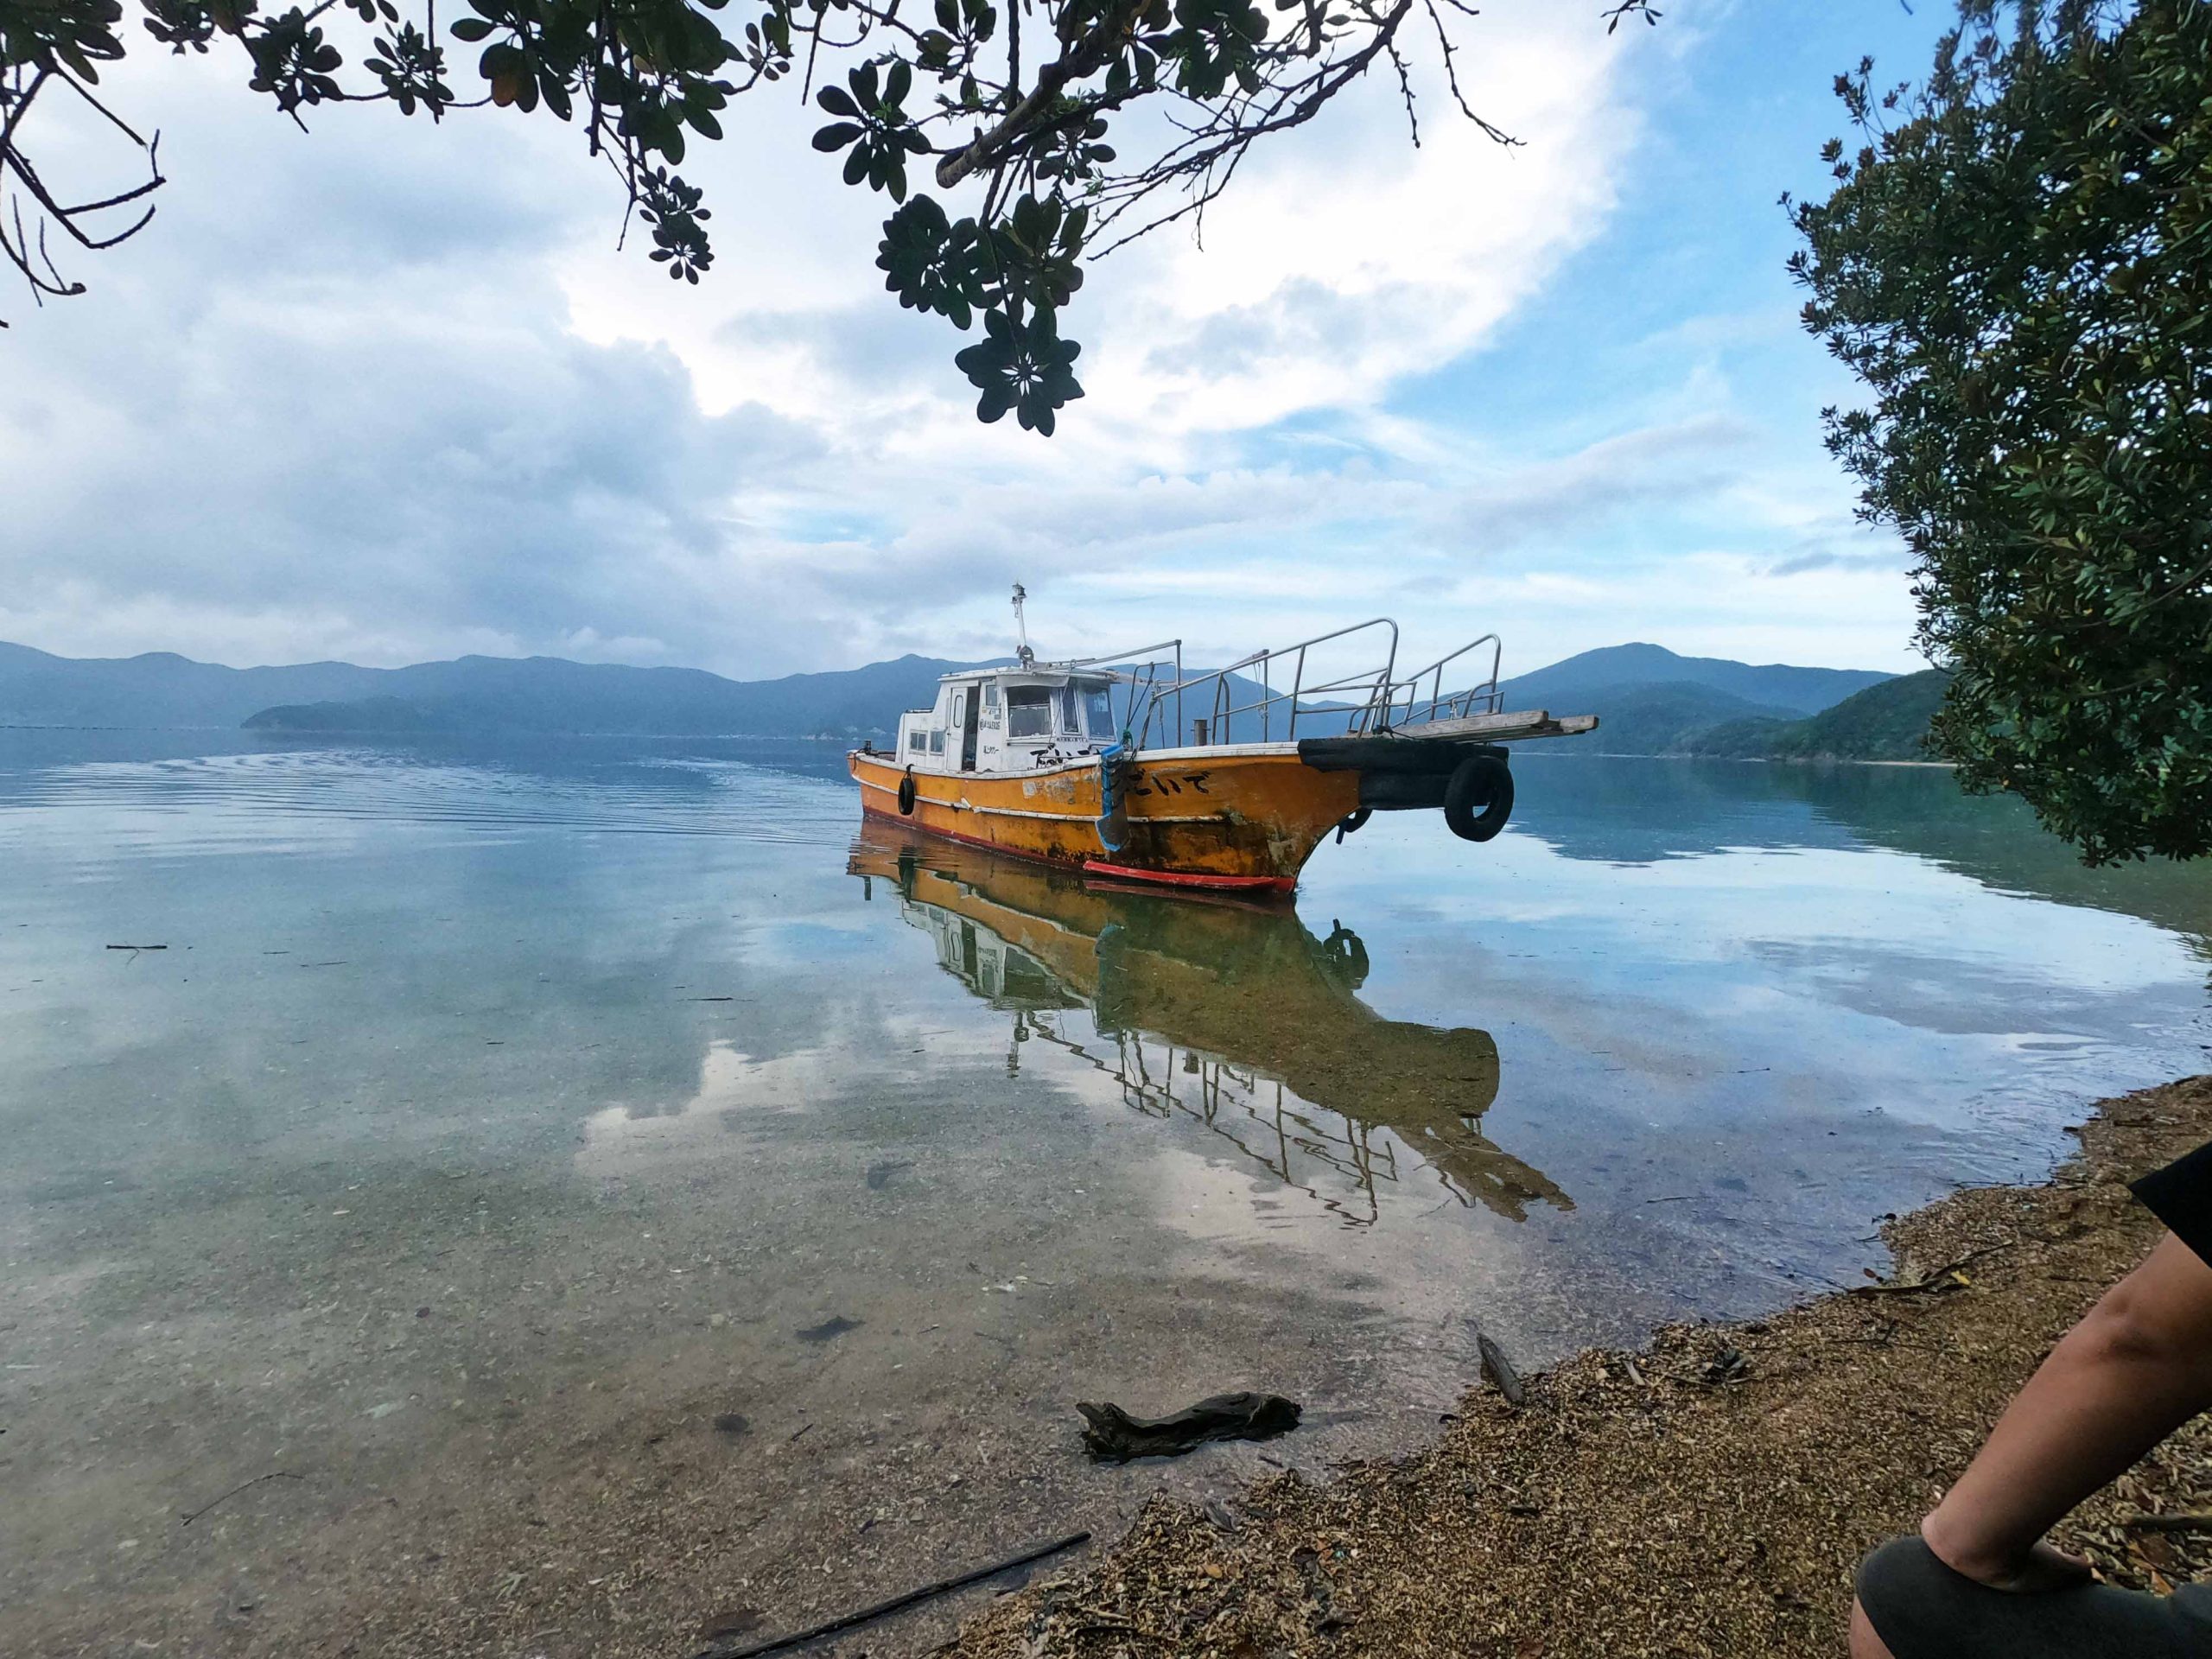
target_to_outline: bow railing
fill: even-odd
[[[1498,679],[1502,658],[1502,642],[1495,633],[1484,635],[1395,683],[1385,727],[1395,729],[1438,720],[1498,713],[1503,707]],[[1491,647],[1488,677],[1447,694],[1444,690],[1446,669],[1479,651],[1485,645]],[[1425,681],[1428,686],[1425,700],[1421,690]]]
[[[1141,724],[1133,724],[1138,747],[1210,747],[1225,743],[1295,738],[1301,712],[1311,728],[1316,716],[1357,721],[1355,729],[1365,730],[1370,717],[1388,707],[1398,640],[1397,625],[1388,618],[1376,618],[1275,650],[1260,651],[1223,668],[1154,688],[1143,705]],[[1382,660],[1346,671],[1325,671],[1309,680],[1315,650],[1362,635],[1372,635]]]
[[[1378,734],[1441,719],[1498,712],[1502,646],[1497,634],[1486,634],[1402,677],[1395,670],[1400,631],[1393,620],[1377,617],[1278,649],[1258,652],[1217,671],[1144,684],[1136,690],[1128,725],[1135,749],[1215,747],[1230,743],[1294,741],[1300,734]],[[1484,646],[1489,647],[1488,677],[1446,691],[1446,672],[1471,657],[1470,672],[1480,668]],[[1370,639],[1373,654],[1346,671],[1344,641]]]

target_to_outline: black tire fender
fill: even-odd
[[[899,809],[902,815],[911,816],[914,810],[917,798],[917,785],[910,766],[900,779],[897,796]]]
[[[1509,765],[1495,755],[1472,755],[1461,761],[1452,774],[1446,791],[1443,810],[1448,826],[1459,838],[1479,842],[1492,839],[1502,830],[1512,812],[1514,787]]]
[[[1343,818],[1336,827],[1336,840],[1339,843],[1349,835],[1356,832],[1364,826],[1372,815],[1372,810],[1362,806]]]
[[[1357,991],[1363,985],[1370,969],[1369,953],[1357,935],[1339,921],[1333,921],[1332,934],[1319,943],[1323,959],[1331,976],[1347,989]]]

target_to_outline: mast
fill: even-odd
[[[1012,602],[1016,619],[1019,640],[1017,656],[1020,666],[1025,669],[1033,667],[1035,655],[1027,641],[1025,609],[1026,592],[1022,583],[1017,582],[1013,585]]]

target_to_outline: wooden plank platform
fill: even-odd
[[[1532,710],[1442,719],[1395,728],[1388,735],[1409,740],[1477,741],[1499,742],[1547,737],[1581,734],[1597,729],[1600,720],[1595,715],[1552,716],[1548,710]]]
[[[1299,740],[1295,747],[1301,761],[1318,771],[1356,771],[1367,774],[1449,774],[1473,753],[1487,752],[1504,760],[1507,752],[1497,746],[1513,741],[1580,734],[1597,728],[1599,717],[1588,715],[1554,717],[1548,711],[1535,710],[1439,720],[1401,726],[1384,733]]]

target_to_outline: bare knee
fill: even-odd
[[[1893,1656],[1875,1630],[1859,1603],[1854,1599],[1852,1610],[1849,1630],[1850,1659],[1893,1659]]]
[[[2190,1249],[2169,1235],[2135,1271],[2112,1288],[2061,1343],[2078,1357],[2101,1368],[2121,1370],[2194,1386],[2201,1397],[2212,1398],[2212,1367],[2205,1358],[2212,1342],[2212,1274]]]

